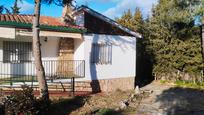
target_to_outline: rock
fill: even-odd
[[[126,109],[128,105],[129,105],[128,100],[123,100],[125,101],[121,101],[120,105],[120,109]]]
[[[120,108],[119,107],[114,109],[116,112],[120,111]]]
[[[127,107],[127,105],[122,102],[120,108],[121,109],[126,109]]]
[[[93,110],[89,113],[93,114],[97,113],[100,109],[101,108],[93,108]]]
[[[152,94],[153,92],[153,90],[144,90],[144,93]]]
[[[135,94],[131,94],[130,98],[129,99],[130,101],[135,100],[133,99],[137,96]]]
[[[139,86],[136,86],[135,91],[136,96],[138,94],[140,94],[140,91]]]

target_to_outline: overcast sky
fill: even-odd
[[[139,7],[141,9],[144,16],[145,18],[149,13],[150,15],[151,11],[152,5],[157,3],[157,0],[76,0],[78,6],[83,5],[87,5],[91,8],[113,19],[116,17],[120,17],[123,13],[125,11],[129,9],[132,11],[134,11],[136,7]],[[61,15],[62,9],[63,8],[55,5],[42,5],[42,7],[41,11],[42,15],[58,17],[62,16]],[[19,3],[19,5],[21,8],[21,10],[20,10],[22,14],[32,14],[33,12],[33,6],[34,8],[33,1],[35,0],[23,0],[23,3]],[[14,0],[0,0],[0,4],[6,6],[8,9],[13,4]]]

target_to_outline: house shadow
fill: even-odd
[[[89,99],[89,97],[85,96],[81,97],[79,96],[77,97],[78,96],[74,97],[70,99],[71,98],[67,99],[63,99],[55,101],[53,101],[53,102],[49,108],[48,109],[48,113],[47,111],[46,115],[69,115],[71,112],[76,110],[80,108],[81,107],[83,107],[87,99]]]
[[[185,88],[175,87],[176,88],[171,88],[164,91],[159,95],[157,96],[156,101],[156,102],[160,104],[159,108],[162,110],[165,115],[204,115],[204,99],[203,101],[204,94],[204,90],[194,89],[189,88]]]
[[[99,38],[95,36],[94,35],[93,39],[91,46],[90,59],[89,57],[90,61],[90,70],[91,78],[91,82],[90,84],[92,89],[92,93],[97,93],[101,92],[101,89],[97,74],[97,66],[96,68],[97,64],[96,66],[97,63],[96,63],[99,59],[99,48],[92,46],[94,45],[93,43],[98,43]]]
[[[153,65],[154,57],[149,50],[148,53],[146,47],[146,46],[143,39],[138,39],[137,42],[137,51],[136,56],[137,54],[136,61],[136,69],[135,86],[137,86],[141,87],[145,86],[149,84],[155,79],[153,75]]]
[[[114,35],[110,36],[104,35],[98,36],[100,35],[93,34],[93,38],[91,43],[101,43],[110,45],[111,47],[111,51],[108,58],[110,58],[110,62],[107,64],[105,65],[112,65],[112,61],[113,55],[112,48],[115,47],[119,47],[124,54],[125,54],[128,49],[134,50],[136,49],[135,45],[136,39],[125,39],[122,37]],[[90,54],[90,72],[92,81],[91,84],[92,89],[93,93],[96,93],[101,92],[101,88],[98,76],[98,72],[96,71],[101,71],[97,69],[97,68],[100,63],[96,63],[92,62],[93,60],[93,59],[97,62],[99,60],[100,54],[100,49],[95,47],[94,49],[93,45],[92,46]],[[102,36],[102,40],[101,38]],[[121,66],[122,68],[122,65]]]
[[[92,80],[90,84],[92,89],[92,93],[97,93],[101,92],[101,89],[99,81],[97,75],[96,64],[95,63],[91,63],[90,72],[91,70],[91,78]]]

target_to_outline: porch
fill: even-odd
[[[83,55],[84,45],[83,47],[84,42],[80,33],[71,33],[59,32],[41,31],[40,36],[41,49],[42,61],[45,71],[46,79],[49,85],[57,84],[61,86],[64,91],[70,89],[74,92],[74,82],[76,78],[81,78],[85,77],[85,63]],[[9,88],[18,88],[22,85],[26,84],[32,87],[38,87],[38,84],[36,74],[36,70],[33,56],[32,41],[32,32],[27,29],[16,29],[14,30],[10,28],[6,28],[7,31],[3,34],[0,35],[0,87]],[[12,36],[7,36],[12,33],[15,34]],[[0,30],[5,30],[5,28],[0,28]],[[63,83],[64,84],[69,87],[64,87]]]
[[[0,62],[0,86],[17,86],[25,84],[30,85],[35,85],[39,84],[37,82],[36,71],[34,61],[29,62],[9,63],[5,63],[1,61]],[[85,75],[85,61],[83,60],[43,60],[43,64],[45,71],[45,75],[48,83],[61,82],[68,82],[67,79],[79,78],[83,78]]]

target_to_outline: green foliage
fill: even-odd
[[[165,84],[169,82],[166,80],[160,80],[160,81],[161,84]]]
[[[159,0],[157,5],[153,7],[152,12],[152,16],[143,21],[141,13],[137,8],[134,16],[130,15],[129,11],[125,13],[121,18],[117,20],[119,23],[141,33],[143,36],[143,41],[138,40],[137,49],[137,59],[147,59],[145,61],[150,61],[150,67],[152,62],[153,66],[153,73],[157,75],[162,75],[175,73],[180,72],[187,73],[195,75],[199,75],[204,65],[202,63],[201,45],[200,36],[200,28],[195,26],[194,21],[195,23],[195,17],[202,17],[204,13],[204,0]],[[141,64],[141,60],[137,62]],[[141,67],[142,64],[138,65]],[[147,65],[144,66],[148,67]]]
[[[202,82],[195,82],[197,83],[186,81],[176,81],[175,83],[177,87],[181,87],[190,88],[200,89],[204,89],[204,83]]]
[[[182,1],[168,0],[160,0],[158,5],[153,9],[153,15],[147,23],[147,27],[148,33],[146,36],[150,40],[149,47],[152,51],[154,56],[154,72],[158,74],[163,73],[169,73],[178,71],[197,74],[202,70],[202,61],[201,48],[199,28],[194,25],[194,20],[195,12],[192,11],[193,8],[197,6],[197,2],[190,1],[186,1],[180,0]]]
[[[20,9],[21,9],[18,5],[18,0],[15,0],[15,1],[12,7],[11,6],[12,14],[19,14],[20,13]],[[21,2],[23,1],[21,0],[20,0]]]
[[[204,0],[201,0],[201,4],[196,8],[196,12],[198,16],[199,15],[201,19],[201,20],[204,24]]]
[[[131,12],[130,9],[126,12],[124,12],[123,16],[119,19],[120,18],[116,18],[116,21],[122,25],[128,28],[133,29],[134,29],[133,21],[133,17]]]
[[[18,1],[22,2],[22,0],[15,0],[13,6],[9,8],[11,8],[11,11],[10,9],[5,7],[2,5],[0,7],[0,14],[2,14],[4,10],[6,14],[19,14],[20,12],[20,7],[18,7]]]
[[[143,25],[144,23],[142,14],[139,8],[136,8],[135,12],[133,16],[133,27],[134,25],[133,30],[134,30],[141,33],[143,32],[142,28],[143,30]]]
[[[66,98],[59,98],[52,100],[52,102],[49,108],[47,113],[45,114],[48,115],[68,115],[72,112],[84,106],[85,103],[89,97],[85,96],[74,96],[76,97]]]
[[[0,5],[0,13],[1,15],[4,9],[4,6],[2,5]]]
[[[114,115],[119,114],[117,112],[111,109],[105,108],[103,108],[101,109],[94,114],[97,115]]]
[[[40,99],[36,99],[33,93],[33,89],[27,86],[22,86],[22,90],[20,91],[14,91],[11,95],[6,98],[5,105],[5,109],[6,115],[16,115],[20,114],[27,115],[31,115],[29,114],[36,115],[43,114],[48,108],[50,102],[49,101],[45,101]]]
[[[116,18],[116,21],[122,25],[130,29],[138,32],[142,32],[142,26],[144,23],[143,19],[142,14],[139,8],[136,8],[133,16],[132,13],[129,9],[127,12],[124,12],[121,18]]]
[[[40,0],[44,3],[49,4],[55,4],[61,6],[73,4],[72,3],[73,0]]]

